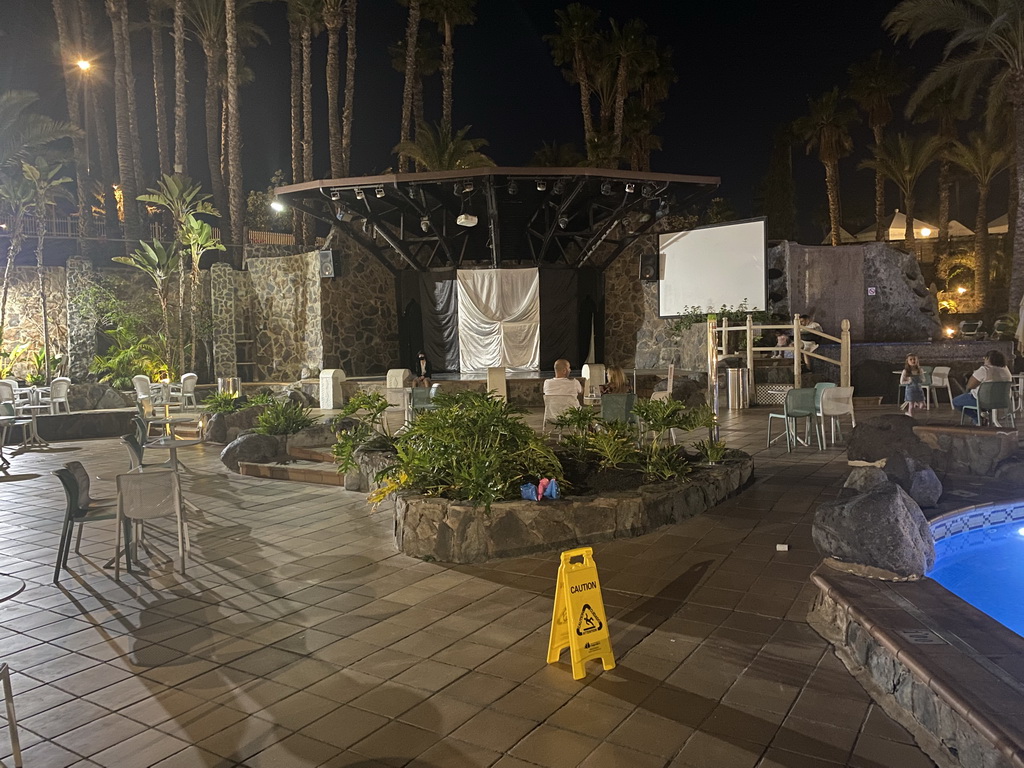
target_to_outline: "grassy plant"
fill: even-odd
[[[470,502],[488,509],[494,501],[518,498],[520,484],[528,477],[547,476],[563,480],[562,467],[553,452],[522,419],[522,410],[482,393],[465,392],[457,394],[440,394],[433,401],[437,408],[420,414],[407,430],[395,439],[396,458],[393,464],[377,477],[387,493],[405,489],[428,495]]]
[[[311,409],[289,401],[275,401],[266,406],[265,410],[257,416],[257,423],[254,431],[260,434],[280,436],[294,434],[316,423],[316,419],[311,416]]]
[[[637,464],[641,458],[641,453],[636,446],[635,431],[633,427],[621,422],[609,422],[604,424],[603,428],[591,435],[589,439],[589,448],[602,468],[620,468],[628,464]]]
[[[211,414],[220,413],[231,413],[239,409],[238,399],[234,394],[226,392],[216,392],[208,395],[203,401],[204,411]]]
[[[725,441],[709,438],[693,443],[694,447],[708,463],[716,463],[723,460],[728,450]]]
[[[664,481],[686,474],[690,469],[685,456],[674,446],[665,446],[655,443],[651,443],[644,447],[642,463],[645,479],[653,482]]]
[[[593,431],[600,420],[598,414],[593,408],[581,407],[574,407],[564,411],[552,422],[557,429],[568,430],[574,435],[581,435]]]
[[[247,400],[244,406],[245,408],[261,405],[268,405],[274,402],[276,399],[272,393],[268,391],[261,391],[247,396]]]
[[[347,472],[356,469],[355,452],[359,448],[377,437],[383,438],[384,445],[391,445],[391,437],[384,414],[390,405],[382,394],[360,391],[351,396],[338,416],[332,421],[332,427],[336,433],[338,439],[332,449],[332,453],[339,468],[339,472]]]
[[[95,356],[90,371],[101,375],[99,380],[107,383],[115,389],[126,390],[132,388],[132,377],[139,374],[144,374],[157,379],[168,372],[169,367],[163,357],[159,342],[148,336],[140,336],[125,327],[103,332],[111,339],[112,344],[105,354]]]
[[[24,343],[15,346],[8,352],[6,351],[0,352],[0,378],[13,378],[13,368],[26,357],[28,344]]]

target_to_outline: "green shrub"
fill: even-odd
[[[715,463],[721,461],[725,456],[728,451],[725,441],[710,438],[694,442],[694,447],[708,463]]]
[[[622,422],[615,421],[611,422],[602,422],[603,428],[589,435],[589,450],[596,458],[601,468],[620,468],[627,465],[640,463],[641,453],[637,447],[635,427]]]
[[[520,485],[528,479],[543,476],[564,480],[561,464],[553,452],[522,419],[523,410],[482,393],[466,392],[457,394],[440,394],[432,401],[438,408],[420,414],[407,430],[395,438],[396,457],[394,463],[377,476],[382,488],[370,498],[376,501],[397,490],[409,490],[426,495],[471,502],[488,510],[493,502],[518,498]]]
[[[231,413],[237,410],[241,407],[236,396],[233,394],[225,392],[216,392],[208,395],[203,401],[204,411],[211,414],[218,413]]]
[[[316,419],[312,417],[310,408],[304,408],[296,402],[275,400],[267,405],[265,410],[257,417],[257,423],[254,431],[259,434],[280,436],[294,434],[316,423]]]
[[[243,406],[246,408],[258,405],[268,405],[274,402],[276,399],[272,393],[268,391],[260,391],[248,396],[246,401]]]
[[[331,451],[341,472],[346,472],[356,469],[357,465],[354,456],[356,450],[376,437],[381,439],[376,442],[385,446],[392,445],[385,414],[390,405],[382,394],[360,391],[353,394],[332,422],[332,426],[338,439]]]
[[[103,355],[96,355],[90,368],[90,372],[100,374],[100,381],[105,382],[115,389],[124,390],[133,389],[132,377],[141,374],[147,375],[152,379],[159,379],[168,374],[171,368],[163,357],[159,340],[146,336],[139,336],[123,327],[103,332],[113,341],[110,347]]]

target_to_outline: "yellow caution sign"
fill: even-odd
[[[615,664],[597,571],[590,546],[562,553],[557,579],[553,614],[547,659],[548,664],[557,662],[563,650],[569,647],[574,680],[586,677],[585,665],[588,660],[600,659],[605,670],[613,669]]]

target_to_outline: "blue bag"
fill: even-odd
[[[552,478],[545,489],[544,493],[544,497],[550,499],[556,499],[560,497],[559,487],[557,481],[553,478]]]
[[[537,498],[538,486],[532,483],[525,483],[520,486],[521,495],[522,499],[527,500],[536,501],[538,497]]]

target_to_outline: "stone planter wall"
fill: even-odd
[[[519,556],[534,552],[564,549],[617,538],[638,536],[704,512],[736,492],[752,477],[753,460],[746,456],[715,466],[700,466],[682,480],[643,486],[637,491],[536,502],[516,501],[495,503],[489,511],[449,500],[410,495],[397,497],[395,504],[395,535],[398,548],[407,555],[456,563],[473,563],[499,557]]]
[[[945,426],[915,425],[913,431],[932,451],[931,465],[936,471],[949,473],[993,476],[1001,463],[1008,459],[1018,450],[1018,432],[1014,429],[1007,429],[953,425]]]

